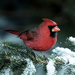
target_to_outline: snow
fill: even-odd
[[[10,68],[6,69],[0,74],[1,75],[13,75],[13,73],[10,69]]]
[[[72,42],[73,45],[75,45],[75,38],[71,36],[71,37],[68,38],[69,41]]]
[[[66,64],[60,65],[60,67],[58,69],[57,73],[58,75],[74,75],[75,74],[75,70],[74,69],[75,69],[75,52],[71,51],[70,49],[67,48],[63,48],[63,47],[56,47],[55,49],[52,50],[53,53],[52,56],[54,56],[55,57],[55,60],[61,61],[64,62]],[[71,71],[71,72],[70,71]],[[70,73],[69,73],[70,72]]]
[[[55,56],[56,53],[56,56],[60,56],[55,58],[61,60],[65,63],[74,64],[75,64],[75,52],[74,52],[67,48],[59,47],[55,47],[57,48],[53,49],[53,53],[52,56]]]
[[[36,71],[35,67],[33,63],[30,59],[26,58],[25,60],[27,61],[27,65],[23,73],[23,74],[20,75],[34,75]]]
[[[55,53],[57,56],[64,56],[65,54],[65,56],[69,55],[73,57],[75,57],[75,52],[74,52],[67,48],[60,47],[56,47],[56,48],[52,50],[54,56]]]
[[[60,56],[59,58],[58,55],[55,59],[59,61],[63,61],[65,64],[68,63],[68,59],[65,57]]]
[[[54,61],[50,59],[47,65],[46,64],[47,71],[47,75],[56,75],[56,69],[55,71]]]
[[[23,74],[20,75],[34,75],[36,71],[35,67],[33,63],[30,59],[26,58],[25,60],[27,61],[27,64],[25,69],[23,73]],[[11,72],[10,68],[6,69],[5,68],[2,72],[1,74],[0,72],[0,75],[14,75],[12,71]],[[12,55],[12,57],[13,57],[13,56]],[[14,56],[14,58],[15,58],[15,57]]]

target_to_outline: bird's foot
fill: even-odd
[[[49,59],[44,55],[43,55],[45,59],[45,60],[49,61]]]

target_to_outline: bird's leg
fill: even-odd
[[[48,59],[40,50],[40,52],[44,57],[47,61]]]

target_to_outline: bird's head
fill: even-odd
[[[56,32],[59,31],[60,31],[60,30],[57,25],[57,23],[49,19],[45,18],[43,18],[44,22],[39,26],[40,28],[38,29],[41,29],[40,33],[44,36],[49,36],[50,34],[51,37],[55,37],[56,36]]]

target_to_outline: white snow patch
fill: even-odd
[[[54,48],[52,52],[54,53],[52,55],[56,54],[58,56],[65,56],[69,55],[73,57],[75,57],[75,52],[74,52],[67,48],[60,47],[56,47],[55,50]]]
[[[1,75],[11,75],[9,74],[13,75],[13,73],[10,69],[10,68],[6,69],[0,74]]]
[[[58,58],[58,55],[55,59],[59,61],[63,61],[65,64],[68,63],[68,59],[65,57],[59,56]]]
[[[50,60],[46,66],[47,70],[47,75],[56,75],[56,69],[55,71],[54,61],[50,59]]]
[[[53,53],[52,56],[54,56],[56,60],[61,61],[66,64],[60,65],[60,67],[58,68],[58,73],[57,73],[58,75],[74,75],[75,74],[75,52],[72,51],[70,49],[67,48],[63,48],[63,47],[56,47],[55,49],[53,49]],[[71,72],[69,72],[69,69]],[[55,56],[56,56],[56,57]]]
[[[65,63],[74,64],[75,64],[75,52],[74,52],[67,48],[59,47],[55,47],[57,48],[53,49],[53,55],[52,53],[53,57],[56,53],[56,56],[59,56],[55,58],[61,60]]]
[[[75,38],[71,36],[71,38],[70,36],[68,40],[71,42],[72,42],[73,45],[75,45]]]
[[[34,66],[32,61],[31,60],[27,58],[28,59],[24,59],[27,61],[27,65],[23,73],[23,74],[20,75],[31,75],[35,74],[36,71],[35,66]]]

